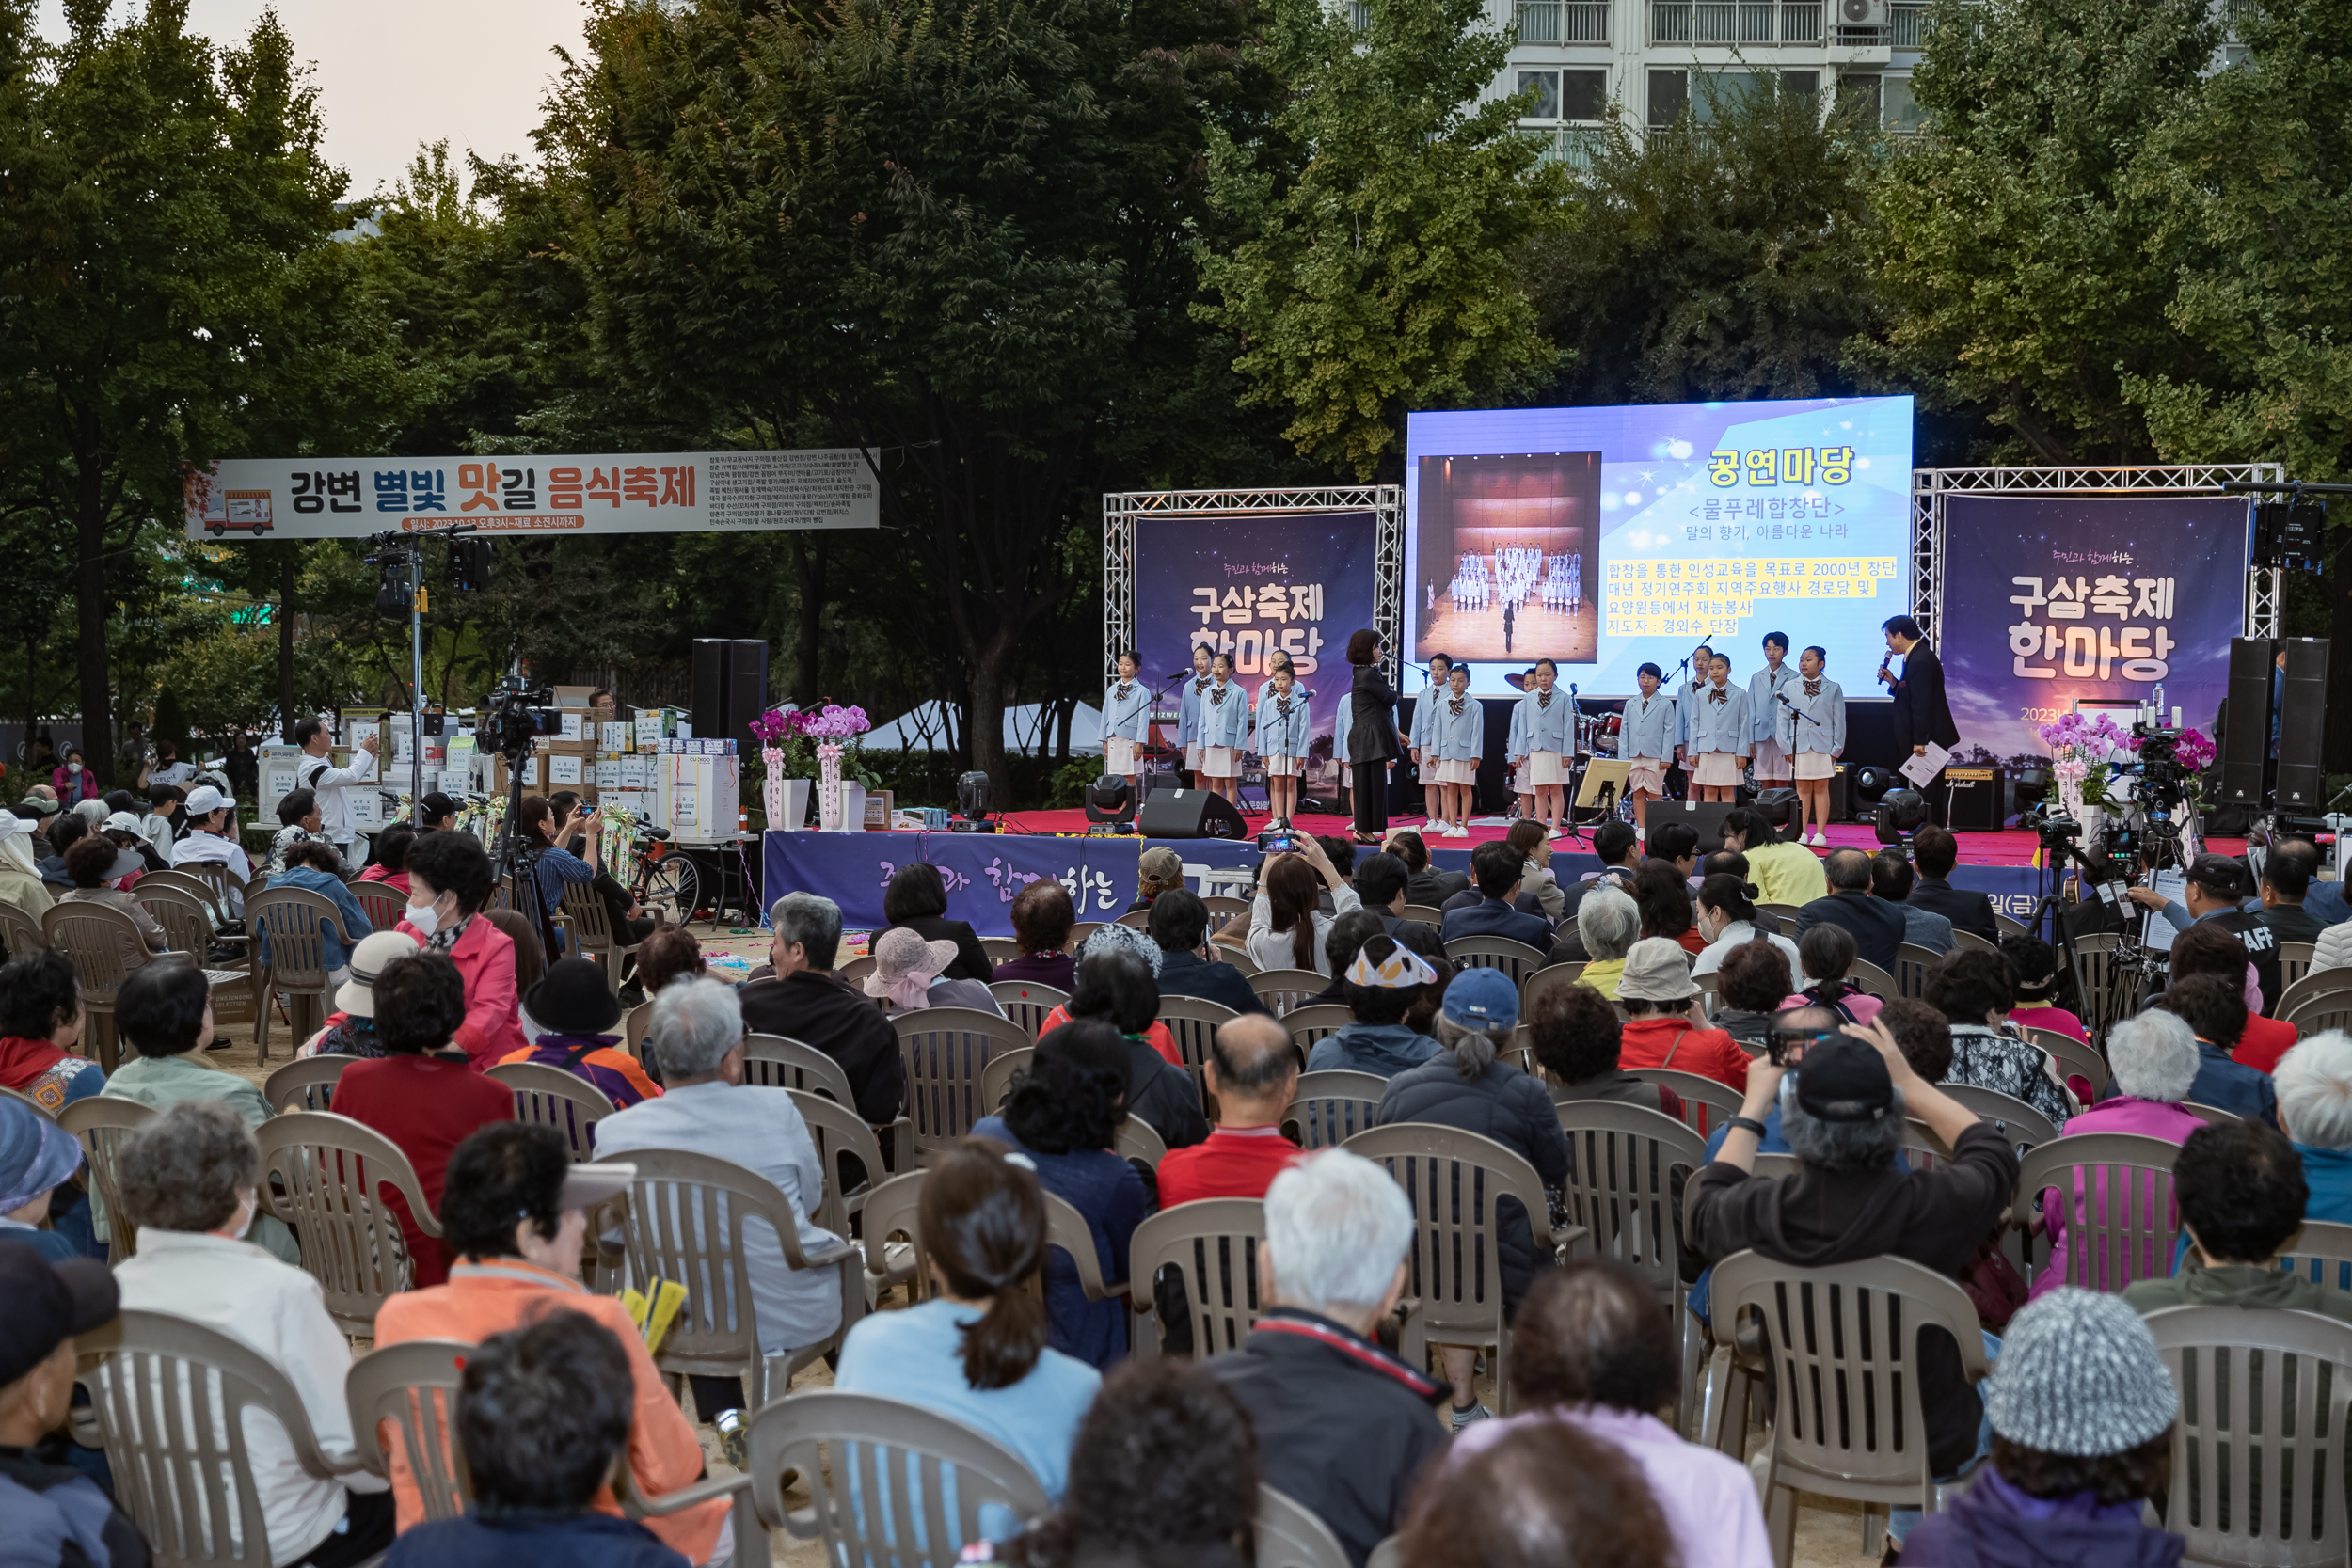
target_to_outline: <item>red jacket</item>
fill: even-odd
[[[488,920],[475,916],[449,953],[463,978],[466,1007],[465,1020],[453,1038],[477,1070],[483,1070],[528,1046],[520,1026],[513,940]],[[396,927],[423,944],[428,939],[405,919]]]
[[[1630,1020],[1622,1025],[1618,1068],[1624,1070],[1664,1068],[1712,1078],[1736,1090],[1745,1091],[1750,1058],[1725,1031],[1693,1025],[1684,1017],[1651,1017]]]

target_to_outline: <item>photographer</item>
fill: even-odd
[[[2260,913],[2246,912],[2239,907],[2246,891],[2245,870],[2241,863],[2217,853],[2201,854],[2187,871],[2184,904],[2149,888],[2135,887],[2128,892],[2132,903],[2159,914],[2178,931],[2209,922],[2238,935],[2255,967],[2265,1017],[2272,1014],[2283,988],[2280,963],[2279,938]]]

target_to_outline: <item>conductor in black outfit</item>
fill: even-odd
[[[1354,668],[1348,760],[1352,776],[1355,842],[1376,846],[1384,841],[1388,826],[1388,769],[1402,754],[1406,738],[1398,728],[1395,714],[1397,693],[1379,666],[1386,648],[1378,633],[1369,627],[1353,632],[1347,645],[1347,659]]]
[[[1912,755],[1923,755],[1931,742],[1952,750],[1961,739],[1947,697],[1942,663],[1926,641],[1916,621],[1908,616],[1895,616],[1882,624],[1888,652],[1904,659],[1904,673],[1899,679],[1893,676],[1883,659],[1876,675],[1892,689],[1892,725],[1897,744],[1909,746]],[[1922,791],[1933,822],[1945,823],[1948,784],[1940,774],[1929,789]]]

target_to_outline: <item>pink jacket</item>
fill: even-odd
[[[511,1053],[528,1048],[520,1024],[513,940],[487,919],[472,918],[449,954],[465,982],[466,1016],[454,1038],[477,1070],[485,1070]],[[423,944],[427,939],[405,919],[396,927]]]
[[[2070,1118],[2060,1135],[2117,1132],[2156,1137],[2179,1145],[2207,1123],[2180,1105],[2117,1096]],[[2028,1296],[2039,1297],[2066,1281],[2069,1243],[2065,1232],[2070,1207],[2054,1188],[2044,1191],[2043,1212],[2054,1248],[2047,1267],[2037,1275]],[[2118,1260],[2102,1254],[2094,1272],[2094,1288],[2116,1292],[2125,1283],[2120,1262],[2129,1261],[2132,1279],[2170,1277],[2172,1259],[2151,1255],[2135,1260]],[[2089,1214],[2100,1224],[2106,1219],[2106,1172],[2096,1171],[2095,1190],[2090,1199]],[[2127,1206],[2137,1215],[2153,1207],[2154,1175],[2145,1174],[2137,1202]],[[2167,1223],[2177,1226],[2177,1202],[2169,1210]]]
[[[77,795],[72,786],[72,776],[62,763],[53,772],[51,783],[53,788],[63,804],[70,806],[82,800],[92,800],[100,798],[100,789],[94,773],[86,766],[80,776],[80,789]]]

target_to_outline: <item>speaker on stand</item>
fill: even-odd
[[[2307,816],[2320,812],[2326,794],[2323,758],[2329,643],[2328,639],[2294,638],[2280,641],[2286,656],[2279,721],[2280,740],[2274,806],[2279,813]],[[2236,686],[2234,657],[2232,673],[2232,690],[2234,696]]]
[[[2265,809],[2269,758],[2273,686],[2273,645],[2268,639],[2233,638],[2229,657],[2226,704],[2220,751],[2221,781],[2217,805],[2257,815]]]

